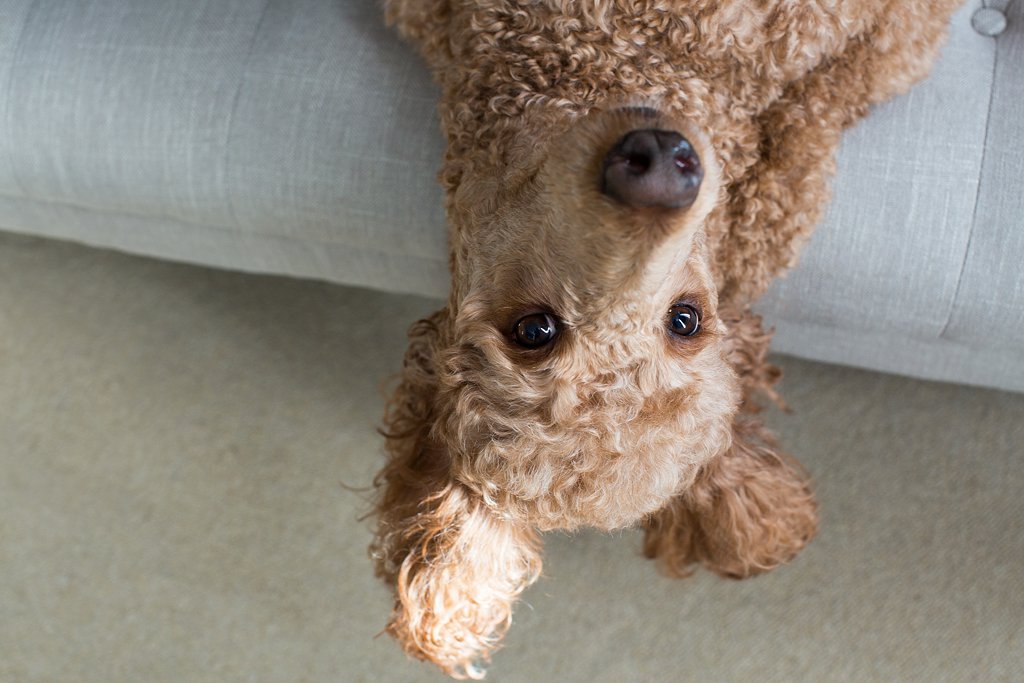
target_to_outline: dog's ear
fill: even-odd
[[[376,478],[378,528],[371,550],[377,574],[395,589],[395,608],[386,630],[413,656],[433,662],[454,677],[482,678],[481,663],[486,662],[510,623],[512,607],[521,592],[538,577],[541,563],[536,535],[528,528],[497,517],[475,494],[452,478],[449,453],[431,431],[438,414],[436,359],[448,318],[444,310],[412,326],[401,381],[389,405],[384,423],[388,461]]]
[[[451,483],[419,503],[416,513],[403,519],[391,529],[393,548],[400,547],[403,556],[394,575],[395,607],[387,629],[410,655],[435,663],[448,674],[460,678],[482,678],[483,667],[510,625],[513,607],[521,592],[538,577],[541,565],[536,535],[528,529],[500,519],[482,505],[481,501],[459,484]]]
[[[697,563],[722,576],[742,578],[767,571],[791,559],[811,540],[817,530],[817,506],[807,476],[793,459],[779,451],[771,435],[755,416],[741,415],[735,419],[732,445],[704,467],[691,487],[654,515],[647,523],[644,550],[646,556],[658,559],[665,572],[674,576],[688,576],[692,564]]]
[[[450,0],[385,0],[385,16],[387,23],[396,27],[403,38],[415,45],[429,65],[436,70],[452,60],[450,27],[451,19]]]

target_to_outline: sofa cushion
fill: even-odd
[[[435,179],[443,147],[435,110],[437,94],[418,58],[383,26],[378,0],[193,0],[175,3],[164,0],[17,1],[0,5],[0,84],[9,84],[8,96],[0,101],[0,228],[50,235],[212,265],[277,272],[391,289],[442,293],[446,285],[446,253],[440,192]]]
[[[776,349],[804,357],[932,378],[1024,390],[1024,269],[1024,182],[1024,74],[1018,65],[1024,62],[1024,8],[1020,2],[1009,5],[1009,29],[995,40],[972,29],[970,20],[979,3],[968,3],[954,18],[950,39],[930,78],[905,96],[877,108],[871,117],[845,135],[839,156],[834,200],[793,273],[775,284],[759,308],[777,328]]]
[[[1024,2],[1017,0],[1009,4],[1007,16],[1010,29],[996,40],[995,85],[987,118],[987,139],[971,235],[950,320],[942,335],[944,339],[982,349],[996,346],[1024,354]]]

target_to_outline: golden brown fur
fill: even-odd
[[[451,293],[446,308],[413,327],[402,378],[385,418],[388,462],[377,478],[379,527],[373,550],[378,574],[395,587],[396,605],[388,629],[411,654],[434,662],[451,675],[475,677],[509,624],[513,602],[540,572],[538,530],[645,525],[645,552],[670,574],[684,576],[694,563],[733,578],[760,573],[788,560],[815,534],[816,508],[804,471],[779,450],[756,416],[755,394],[771,396],[778,373],[765,361],[769,336],[747,307],[795,258],[821,213],[841,129],[927,73],[956,0],[386,0],[388,19],[422,51],[442,88],[441,117],[449,145],[441,175],[450,227]],[[638,126],[680,131],[698,151],[706,173],[696,202],[684,211],[623,207],[597,191],[602,158],[615,141]],[[548,349],[527,351],[510,343],[508,331],[518,317],[539,310],[555,312],[563,329]],[[668,308],[683,299],[700,309],[703,329],[692,338],[675,338],[664,329]]]

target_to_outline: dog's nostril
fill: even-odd
[[[634,153],[625,157],[625,162],[627,165],[630,172],[639,174],[647,171],[650,167],[652,161],[650,157],[646,155],[638,153]]]
[[[677,132],[651,129],[631,131],[617,142],[605,157],[601,188],[603,193],[629,206],[644,207],[686,208],[696,200],[703,174],[699,158],[689,141]]]

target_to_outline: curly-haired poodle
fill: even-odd
[[[442,88],[441,115],[448,146],[441,175],[450,227],[451,293],[445,308],[413,326],[400,384],[384,417],[388,461],[376,479],[378,530],[372,549],[378,574],[394,587],[397,602],[387,630],[411,653],[456,676],[476,677],[509,624],[514,601],[541,572],[539,532],[554,529],[645,527],[644,551],[670,575],[685,576],[696,563],[729,578],[751,576],[791,559],[816,533],[816,507],[805,472],[779,450],[756,416],[755,394],[772,394],[778,372],[765,361],[770,336],[747,307],[794,259],[822,211],[841,129],[927,73],[957,0],[386,0],[388,18],[422,51]]]

